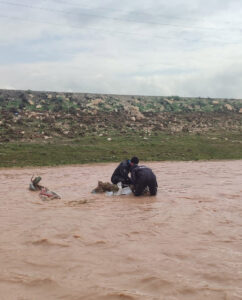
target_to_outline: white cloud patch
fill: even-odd
[[[111,1],[103,1],[101,6],[99,1],[83,1],[82,4],[64,1],[43,1],[36,2],[24,0],[25,2],[15,2],[17,6],[0,3],[1,12],[0,17],[0,88],[6,88],[61,91],[90,92],[125,94],[198,96],[242,98],[242,75],[241,68],[242,60],[240,36],[242,25],[240,19],[241,9],[238,1],[210,1],[193,0],[187,1],[150,1],[124,1],[115,3]]]

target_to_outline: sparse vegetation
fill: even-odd
[[[242,158],[242,100],[201,98],[183,98],[178,96],[160,97],[128,96],[88,94],[55,93],[51,92],[16,91],[0,90],[0,166],[49,165],[72,163],[98,162],[120,160],[134,152],[145,160],[165,160],[232,159]],[[106,141],[109,136],[113,140],[110,142]]]
[[[51,166],[69,164],[79,164],[86,163],[119,161],[129,157],[134,154],[147,161],[178,160],[198,160],[221,159],[242,159],[242,150],[241,135],[237,134],[227,135],[217,133],[208,135],[194,135],[186,134],[172,135],[164,134],[154,135],[147,137],[134,135],[118,136],[111,136],[111,141],[108,141],[107,137],[91,136],[65,140],[58,140],[50,142],[29,143],[23,142],[19,143],[13,142],[0,144],[0,167]]]

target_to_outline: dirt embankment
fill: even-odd
[[[168,132],[172,133],[183,132],[197,132],[202,133],[213,130],[231,131],[241,131],[242,125],[242,100],[230,99],[212,99],[169,97],[122,96],[116,95],[84,94],[44,92],[0,90],[0,141],[47,139],[62,137],[73,138],[86,135],[102,135],[116,133],[126,134],[134,132],[141,132],[144,134],[150,134],[160,132]]]

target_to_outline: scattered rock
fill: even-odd
[[[168,99],[166,98],[163,100],[170,104],[171,104],[175,101],[172,99]]]
[[[145,118],[143,114],[140,112],[138,107],[134,106],[127,106],[129,107],[125,107],[125,111],[132,117],[135,117],[136,120],[141,120]]]
[[[233,108],[230,104],[226,104],[224,105],[227,110],[232,111],[233,109]]]
[[[56,136],[60,137],[64,135],[67,138],[92,135],[106,136],[110,142],[110,130],[115,130],[121,134],[136,133],[141,136],[147,136],[161,132],[173,133],[180,132],[204,133],[210,130],[232,130],[237,131],[241,130],[242,122],[241,118],[242,110],[242,99],[224,99],[196,98],[192,99],[179,97],[158,97],[106,95],[69,93],[54,93],[22,91],[0,90],[0,123],[1,127],[0,136],[0,141],[11,140],[22,140],[24,132],[24,139],[47,139],[46,137]],[[47,133],[41,135],[40,130]]]

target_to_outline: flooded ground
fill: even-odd
[[[116,164],[105,164],[49,168],[7,169],[0,170],[0,295],[0,300],[37,300],[41,299],[86,300],[131,300],[135,299],[150,300],[154,299],[175,300],[225,299],[230,300],[242,299],[242,161],[224,161],[220,162],[172,162],[146,163],[157,175],[159,188],[157,197],[147,197],[94,195],[89,192],[96,187],[98,180],[108,181]],[[43,176],[41,183],[63,196],[61,200],[42,201],[37,192],[27,191],[32,174]]]

